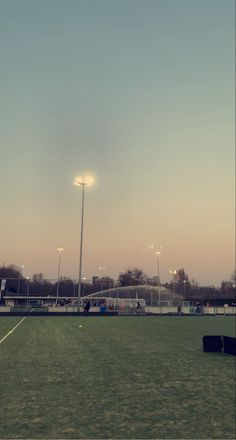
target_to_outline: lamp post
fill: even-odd
[[[21,265],[20,268],[18,281],[17,294],[18,297],[20,289],[20,284],[21,270],[23,270],[24,266],[25,265]]]
[[[104,266],[100,266],[99,268],[101,275],[102,278],[104,274],[104,270],[107,268]]]
[[[160,269],[159,258],[161,254],[161,251],[159,250],[157,251],[155,251],[155,253],[157,257],[157,275],[158,279],[157,281],[159,285],[161,284],[160,281]]]
[[[103,278],[104,274],[104,270],[106,269],[105,266],[99,266],[99,270],[101,275],[100,276],[100,289],[101,293],[103,289],[103,284],[101,280]]]
[[[160,265],[159,258],[161,254],[161,252],[162,246],[158,246],[160,247],[156,250],[154,245],[151,245],[150,248],[153,249],[157,258],[157,286],[161,287],[160,276]],[[160,291],[160,287],[158,290],[158,297],[159,307],[161,303]]]
[[[178,272],[174,269],[170,269],[169,271],[172,276],[173,276],[173,298],[175,295],[175,277],[177,273]]]
[[[58,305],[59,289],[59,285],[60,273],[61,261],[61,257],[62,253],[64,250],[64,248],[57,248],[58,253],[59,252],[58,269],[57,285],[56,300],[56,305]]]
[[[29,276],[26,277],[27,281],[27,287],[26,291],[27,299],[27,306],[28,308],[29,298],[29,292],[30,278]]]
[[[84,219],[84,208],[85,188],[87,186],[92,186],[94,179],[92,176],[87,176],[83,177],[76,177],[73,182],[75,186],[81,186],[82,188],[82,195],[81,216],[81,221],[80,242],[80,253],[79,268],[78,289],[78,303],[77,308],[78,312],[80,311],[80,307],[81,287],[82,265],[82,259],[83,243],[83,239]]]
[[[186,282],[188,281],[184,280],[183,281],[183,287],[184,293],[183,291],[184,295],[184,299],[185,299],[186,291]]]

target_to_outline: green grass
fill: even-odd
[[[219,334],[234,336],[234,317],[215,317],[27,317],[8,338],[0,344],[0,357],[1,361],[0,382],[1,407],[0,412],[0,438],[43,439],[226,439],[235,439],[235,357],[216,353],[202,353],[202,337],[207,334]],[[0,339],[23,318],[0,318]]]

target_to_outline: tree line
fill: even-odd
[[[220,288],[213,286],[201,286],[194,280],[190,280],[188,275],[183,268],[176,270],[171,281],[163,284],[162,285],[171,291],[182,296],[186,300],[204,300],[208,299],[210,301],[215,299],[228,300],[233,299],[236,303],[235,290],[236,271],[231,275],[230,279],[226,281],[222,281]],[[20,268],[12,264],[0,266],[0,282],[5,279],[6,280],[5,290],[5,294],[14,296],[15,295],[46,296],[56,296],[58,281],[52,281],[44,278],[43,273],[36,273],[30,279],[23,276]],[[81,287],[82,296],[98,292],[117,287],[141,285],[148,285],[157,286],[161,284],[158,277],[149,278],[142,269],[136,268],[132,268],[120,273],[118,279],[114,280],[108,276],[98,277],[93,277],[91,281],[83,281]],[[78,282],[66,277],[60,277],[59,282],[59,296],[68,297],[77,296]]]

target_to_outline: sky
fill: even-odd
[[[222,280],[229,280],[235,266],[235,213],[234,200],[235,175],[234,38],[235,6],[233,0],[79,0],[0,0],[0,198],[1,202],[0,223],[1,237],[0,264],[24,265],[23,276],[41,272],[48,278],[57,278],[59,246],[65,248],[61,260],[61,275],[78,279],[79,265],[82,188],[72,185],[75,176],[91,174],[95,179],[94,185],[85,189],[83,277],[102,274],[98,267],[104,266],[103,275],[115,277],[129,268],[140,267],[150,276],[157,275],[157,258],[150,245],[163,246],[160,260],[160,278],[163,283],[172,279],[169,270],[183,267],[190,278],[202,285],[220,285]]]

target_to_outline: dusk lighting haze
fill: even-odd
[[[159,249],[160,279],[163,284],[171,279],[170,270],[183,268],[189,277],[202,285],[220,285],[222,280],[229,280],[235,268],[235,107],[235,1],[225,0],[0,0],[0,58],[1,62],[0,85],[1,94],[0,143],[1,240],[0,265],[14,264],[22,268],[25,277],[41,272],[45,278],[57,279],[58,249],[64,249],[61,258],[61,275],[78,280],[79,267],[82,187],[75,179],[89,177],[85,184],[83,260],[82,277],[100,276],[99,266],[103,268],[103,275],[118,279],[119,273],[135,267],[140,268],[151,277],[157,275],[157,261],[154,249]]]

